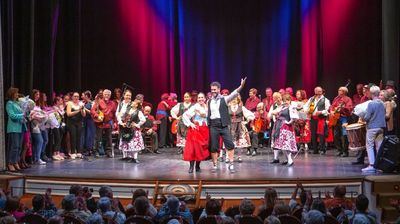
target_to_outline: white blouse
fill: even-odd
[[[182,102],[183,103],[179,103],[172,108],[170,112],[172,118],[177,119],[178,119],[179,110],[181,105],[182,104],[183,104],[185,109],[189,107],[192,104],[190,103],[186,104]]]
[[[189,108],[182,116],[182,120],[185,126],[189,127],[195,124],[191,120],[193,117],[193,121],[199,123],[200,126],[207,125],[207,114],[208,110],[207,109],[207,105],[202,106],[198,103],[196,103],[196,104]]]

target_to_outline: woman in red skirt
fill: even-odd
[[[200,172],[200,162],[208,158],[209,156],[208,144],[209,140],[209,130],[207,124],[207,108],[206,99],[204,93],[198,93],[197,103],[191,107],[183,114],[182,118],[183,122],[188,128],[186,138],[186,142],[183,155],[183,159],[186,161],[190,161],[189,173],[193,173],[194,167],[195,162],[196,164],[196,172]]]

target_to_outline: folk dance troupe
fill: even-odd
[[[30,96],[24,97],[17,88],[10,87],[7,92],[6,110],[8,117],[7,123],[8,145],[7,169],[12,172],[28,168],[33,164],[44,165],[50,160],[78,159],[91,156],[95,158],[102,154],[113,158],[113,149],[116,145],[122,153],[121,161],[139,164],[140,153],[144,150],[159,154],[159,148],[176,146],[183,159],[189,163],[188,173],[201,172],[200,162],[207,160],[212,161],[206,166],[213,172],[218,172],[219,168],[218,162],[225,162],[229,172],[236,173],[234,161],[243,162],[242,150],[249,156],[257,156],[260,148],[267,146],[273,150],[273,160],[269,163],[285,165],[289,167],[294,165],[295,155],[300,151],[308,149],[310,153],[325,155],[329,144],[336,148],[335,157],[349,157],[349,150],[358,151],[354,165],[363,165],[367,156],[368,162],[361,172],[376,172],[375,162],[377,151],[385,135],[393,135],[395,131],[394,112],[397,108],[394,82],[389,80],[384,87],[373,84],[358,84],[354,95],[349,98],[347,85],[339,87],[337,95],[332,102],[325,96],[325,90],[320,86],[315,87],[313,96],[308,98],[305,90],[298,90],[294,93],[292,88],[288,87],[275,92],[268,86],[265,90],[266,97],[262,99],[255,88],[250,89],[248,97],[245,102],[240,94],[246,83],[246,78],[242,78],[239,87],[231,91],[222,88],[220,82],[212,82],[208,94],[195,91],[184,93],[182,102],[177,102],[177,94],[161,94],[161,100],[154,109],[151,103],[145,101],[143,94],[137,94],[134,98],[132,89],[115,89],[113,95],[109,89],[100,89],[94,98],[89,90],[81,94],[74,92],[63,95],[53,95],[51,104],[46,94],[34,89]],[[150,114],[155,111],[155,117]]]

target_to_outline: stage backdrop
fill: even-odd
[[[186,91],[194,90],[208,91],[210,81],[220,81],[225,88],[232,89],[238,85],[241,77],[248,76],[248,82],[243,94],[247,96],[247,89],[257,87],[263,95],[265,87],[270,86],[276,90],[285,86],[292,86],[296,89],[305,88],[310,94],[316,84],[322,85],[330,97],[335,95],[339,86],[344,85],[350,77],[354,83],[378,82],[381,78],[382,20],[380,0],[220,0],[83,0],[3,0],[1,4],[5,77],[5,86],[16,85],[27,93],[33,88],[39,88],[49,93],[53,90],[60,92],[79,90],[120,87],[124,82],[136,88],[135,93],[143,93],[151,101],[157,101],[162,92],[176,92],[180,95]]]

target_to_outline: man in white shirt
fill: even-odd
[[[327,131],[326,122],[327,117],[329,114],[330,101],[323,95],[323,91],[322,87],[318,86],[314,90],[315,95],[308,100],[304,107],[304,111],[310,115],[311,115],[310,125],[311,133],[311,138],[313,154],[317,154],[319,153],[323,155],[326,153],[325,139],[326,131]],[[319,148],[318,143],[317,138],[319,138]]]
[[[246,78],[243,79],[241,79],[241,83],[239,87],[233,91],[227,96],[223,96],[220,94],[221,86],[219,82],[213,82],[210,84],[212,96],[208,103],[208,123],[210,131],[210,139],[209,150],[210,150],[213,163],[213,171],[215,172],[217,168],[218,151],[219,147],[219,140],[221,136],[227,152],[228,158],[230,162],[229,167],[230,172],[234,172],[233,160],[234,154],[234,145],[231,134],[229,128],[231,121],[228,110],[228,103],[236,97],[237,97],[239,93],[245,84]]]

